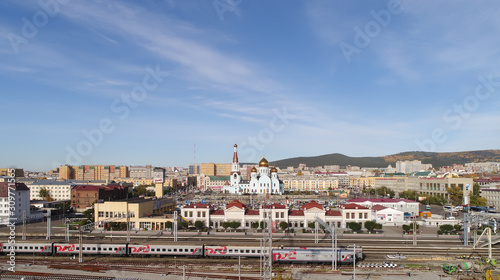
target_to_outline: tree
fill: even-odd
[[[230,221],[230,226],[232,229],[236,229],[240,227],[241,226],[241,222],[237,221],[232,221],[231,223]]]
[[[198,230],[202,230],[205,226],[205,224],[201,221],[196,221],[194,224],[194,225],[197,229]]]
[[[360,223],[355,222],[351,222],[347,224],[347,227],[351,229],[354,232],[360,232],[362,227]]]
[[[259,227],[259,223],[257,222],[253,222],[252,221],[251,226],[253,229],[257,229]]]
[[[381,229],[382,227],[382,225],[377,223],[373,221],[366,221],[365,223],[365,227],[369,232],[373,232],[376,229]]]
[[[418,196],[417,191],[407,190],[400,193],[399,192],[399,197],[404,199],[415,200],[416,200]]]
[[[473,206],[486,206],[487,202],[487,199],[483,197],[480,197],[480,186],[478,183],[474,183],[473,188],[473,190],[470,196],[470,204]]]
[[[263,229],[267,227],[267,222],[261,221],[260,224],[260,228]]]
[[[39,196],[45,199],[49,196],[49,191],[45,188],[41,188],[39,192]]]
[[[173,223],[171,221],[167,221],[165,224],[165,227],[169,229],[172,229]]]
[[[414,223],[410,223],[409,225],[404,225],[402,226],[403,230],[403,231],[408,233],[413,231]],[[420,228],[419,227],[418,223],[417,225],[416,223],[416,229]]]
[[[186,221],[181,221],[180,226],[182,229],[187,229],[189,225],[190,224]]]
[[[284,221],[282,221],[281,223],[280,221],[279,227],[284,231],[289,227],[288,223]]]
[[[463,200],[463,193],[461,188],[457,186],[452,186],[447,189],[447,191],[449,194],[450,199],[453,205],[461,205]]]
[[[310,222],[309,224],[308,222],[308,227],[312,229],[315,229],[315,223],[314,222]]]
[[[228,221],[222,223],[222,226],[226,231],[229,226],[230,228],[230,222],[226,222]]]
[[[378,195],[386,197],[386,196],[390,196],[391,198],[395,196],[395,192],[394,191],[390,189],[385,186],[383,186],[377,189],[377,193]]]
[[[454,230],[457,232],[462,230],[462,226],[459,224],[455,224],[454,226]]]
[[[445,225],[441,225],[439,230],[438,233],[439,235],[439,232],[444,233],[449,233],[453,231],[454,229],[455,228],[451,225],[449,224],[443,224]]]

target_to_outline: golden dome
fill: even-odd
[[[234,147],[237,148],[237,144],[234,144]]]
[[[271,172],[272,173],[277,173],[278,172],[276,168],[277,167],[272,167]]]
[[[257,172],[257,170],[254,166],[251,171],[252,172]]]
[[[264,156],[261,161],[259,163],[259,167],[269,167],[269,163],[268,162],[265,158]]]

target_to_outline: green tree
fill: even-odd
[[[417,191],[409,190],[407,190],[400,193],[399,192],[399,197],[404,199],[415,200],[416,200],[418,196]]]
[[[403,230],[403,231],[408,233],[413,231],[414,223],[410,223],[409,225],[404,225],[402,226]],[[418,223],[417,225],[416,223],[416,229],[420,228],[419,227]]]
[[[267,227],[267,222],[261,221],[260,224],[259,223],[261,229],[263,229]]]
[[[167,221],[165,224],[165,227],[169,229],[172,229],[173,223],[171,221]]]
[[[390,189],[385,186],[383,186],[377,189],[377,194],[384,197],[390,196],[391,198],[395,196],[395,192],[394,191]]]
[[[314,222],[310,222],[309,224],[308,222],[308,227],[312,229],[315,229],[315,223]]]
[[[236,229],[240,227],[241,226],[241,222],[237,221],[232,221],[231,223],[230,221],[230,226],[232,229]]]
[[[454,229],[453,225],[447,224],[445,224],[440,226],[440,230],[438,231],[441,231],[443,233],[449,233],[453,231]]]
[[[229,228],[231,224],[229,223],[231,222],[226,222],[228,221],[222,223],[222,226],[226,231],[228,227]]]
[[[373,232],[376,229],[381,229],[382,227],[382,225],[377,223],[373,221],[366,221],[365,223],[365,227],[369,232]],[[381,228],[378,228],[379,227]]]
[[[360,232],[362,227],[360,223],[354,222],[349,222],[347,225],[348,229],[349,228],[354,232]]]
[[[454,226],[454,230],[457,232],[462,230],[462,225],[458,224],[455,224]]]
[[[480,186],[478,183],[474,183],[473,188],[473,190],[470,197],[470,204],[473,206],[486,206],[487,202],[487,199],[483,197],[480,197]]]
[[[461,205],[463,200],[463,192],[461,188],[457,186],[452,186],[447,189],[447,191],[449,194],[450,199],[453,205]]]
[[[205,226],[205,224],[201,221],[196,221],[194,224],[194,225],[197,229],[198,230],[202,230]]]
[[[285,231],[289,226],[287,222],[283,221],[279,223],[279,225],[282,230]]]
[[[181,221],[180,226],[182,229],[187,229],[189,225],[190,224],[186,221]]]
[[[39,196],[45,199],[48,197],[49,197],[49,191],[45,188],[41,188],[39,192]]]
[[[257,222],[252,222],[251,225],[252,228],[255,229],[259,228],[259,223]]]

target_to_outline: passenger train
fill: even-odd
[[[252,258],[257,258],[261,256],[263,249],[259,247],[243,246],[223,246],[201,245],[163,245],[135,244],[125,243],[123,244],[83,244],[82,249],[82,253],[88,255],[138,256],[188,256],[212,258],[224,257],[231,258],[243,257]],[[272,249],[273,261],[279,263],[332,263],[332,248],[281,247]],[[74,255],[79,254],[79,244],[69,243],[22,243],[10,244],[6,243],[0,243],[0,254],[7,254],[13,250],[16,254],[27,253],[31,254],[62,255]],[[352,247],[342,247],[337,249],[337,262],[340,264],[351,264],[354,260],[359,261],[365,258],[361,247],[356,246],[356,248]]]

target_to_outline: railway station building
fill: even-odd
[[[185,206],[181,208],[181,214],[184,220],[194,224],[197,221],[203,221],[206,226],[213,229],[222,229],[223,222],[231,222],[236,221],[240,223],[240,229],[251,229],[254,223],[268,222],[271,214],[273,228],[278,229],[281,222],[288,222],[289,228],[298,229],[305,229],[318,218],[330,226],[334,226],[338,228],[346,228],[348,222],[356,222],[361,223],[363,227],[365,222],[373,219],[371,209],[357,204],[349,204],[337,210],[327,210],[320,204],[313,200],[301,206],[300,209],[292,209],[285,205],[277,203],[269,205],[262,205],[257,209],[251,209],[246,205],[235,199],[223,209],[214,209],[211,205],[198,203]]]
[[[94,215],[96,223],[96,228],[106,229],[107,225],[112,222],[117,223],[127,223],[127,212],[129,215],[130,228],[134,230],[164,230],[168,229],[167,222],[174,222],[173,213],[175,206],[174,200],[170,198],[151,199],[145,198],[135,198],[131,199],[116,201],[107,201],[94,204]]]

